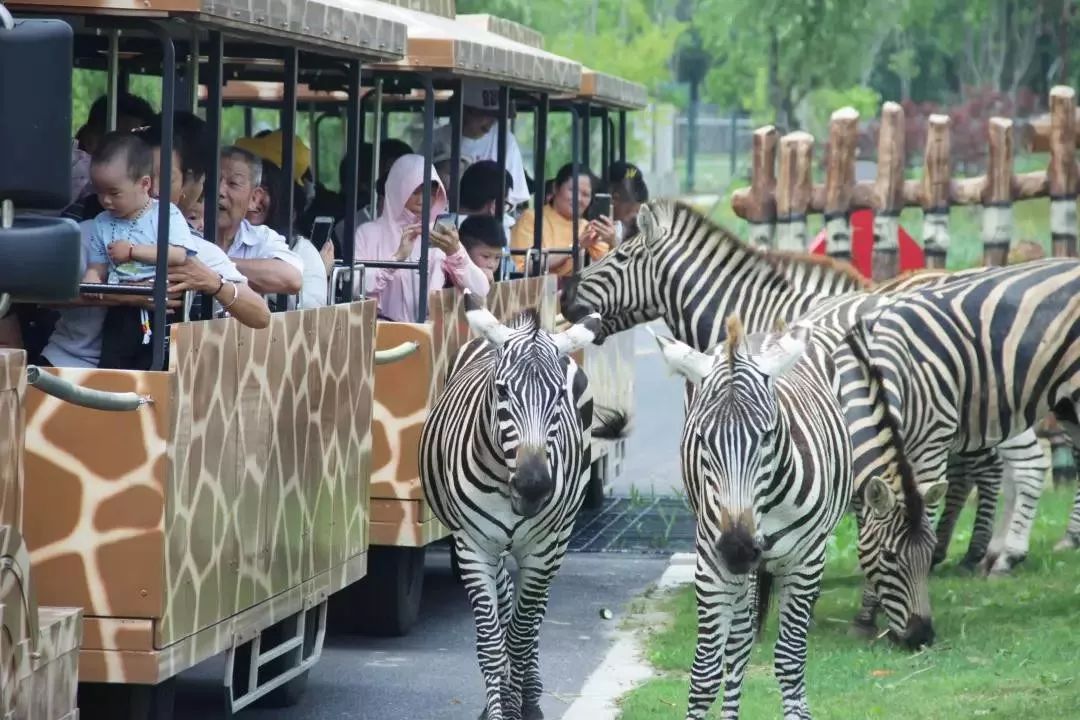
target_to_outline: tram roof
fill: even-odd
[[[451,17],[400,7],[391,8],[407,27],[407,50],[404,58],[394,63],[377,65],[378,69],[428,71],[471,79],[487,79],[521,89],[539,90],[554,94],[576,92],[580,87],[582,67],[577,62],[543,50],[542,39],[535,31],[507,20],[490,16],[482,22],[467,15]]]
[[[617,109],[630,110],[638,110],[644,108],[648,102],[646,88],[642,85],[617,76],[589,69],[583,68],[579,93],[577,97],[600,105]]]
[[[169,23],[164,26],[175,38],[191,39],[191,23],[203,30],[221,30],[230,38],[274,45],[288,44],[304,50],[360,58],[369,62],[395,61],[404,57],[407,45],[407,30],[398,7],[374,0],[288,0],[284,2],[250,2],[246,0],[10,0],[4,3],[15,15],[30,13],[65,18],[78,33],[94,35],[113,27],[130,29],[137,34],[137,21],[183,20],[183,23]]]

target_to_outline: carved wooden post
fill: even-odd
[[[904,112],[902,107],[893,101],[883,104],[878,143],[878,159],[874,198],[874,246],[872,266],[872,278],[876,283],[896,277],[899,271],[899,217],[904,204],[903,196],[905,160],[904,127]]]
[[[780,141],[779,176],[775,192],[777,219],[775,238],[776,248],[780,250],[803,252],[807,251],[806,226],[812,191],[812,153],[814,138],[806,132],[797,131],[785,135]]]
[[[994,117],[989,122],[989,161],[982,196],[983,211],[982,230],[984,249],[984,264],[988,266],[1001,266],[1006,264],[1008,252],[1013,233],[1013,123],[1009,119]]]
[[[950,120],[947,115],[930,115],[924,161],[924,171],[922,184],[923,230],[923,244],[927,268],[945,269],[949,237],[949,223],[951,168],[951,155]]]
[[[752,149],[752,171],[750,192],[745,216],[750,225],[749,232],[751,243],[772,246],[776,207],[774,194],[776,185],[775,165],[778,131],[771,125],[757,129],[753,134]]]
[[[1051,118],[1050,141],[1050,159],[1047,172],[1050,198],[1050,226],[1053,245],[1052,252],[1054,257],[1075,257],[1077,253],[1077,165],[1073,150],[1076,142],[1076,97],[1073,89],[1065,86],[1055,86],[1050,93],[1050,112]]]
[[[840,260],[851,261],[850,206],[855,183],[855,154],[857,139],[859,114],[854,108],[845,107],[833,112],[830,121],[828,154],[826,160],[826,170],[824,215],[827,237],[826,249],[829,255]]]

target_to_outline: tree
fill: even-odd
[[[885,0],[699,0],[693,20],[715,60],[708,82],[709,98],[726,106],[738,105],[750,110],[756,119],[775,122],[788,129],[799,127],[797,108],[812,91],[825,87],[845,88],[854,85],[874,62],[880,34],[898,17],[900,4]]]

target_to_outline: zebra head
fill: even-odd
[[[785,434],[774,384],[800,360],[808,346],[812,329],[801,324],[780,332],[746,336],[737,315],[727,320],[727,341],[711,354],[702,353],[678,341],[657,338],[669,367],[695,385],[683,439],[687,457],[695,457],[700,475],[698,505],[701,509],[698,521],[707,531],[706,536],[720,539],[716,547],[729,571],[742,575],[754,569],[766,548],[766,539],[761,532],[756,500],[767,492],[774,470],[780,436]]]
[[[864,318],[854,325],[834,354],[837,389],[852,437],[855,454],[855,508],[860,520],[858,549],[861,566],[887,620],[889,633],[893,640],[913,649],[932,643],[934,636],[928,584],[936,538],[927,509],[940,502],[948,487],[944,480],[919,485],[905,449],[900,412],[890,401],[881,369],[870,357],[868,324]]]
[[[664,314],[657,275],[654,249],[670,234],[673,217],[673,205],[667,201],[652,201],[641,206],[637,220],[639,231],[634,237],[621,243],[599,261],[586,267],[578,278],[569,278],[563,284],[561,298],[561,311],[568,320],[575,321],[590,312],[600,313],[602,320],[597,343],[607,336],[660,317]]]
[[[561,333],[551,335],[541,327],[537,312],[528,310],[520,314],[510,326],[503,324],[466,289],[465,294],[466,319],[473,332],[487,340],[495,348],[496,358],[490,389],[494,402],[495,423],[493,441],[501,449],[509,474],[509,494],[513,513],[527,518],[535,516],[551,498],[556,488],[555,464],[568,452],[566,430],[578,426],[578,420],[563,415],[577,410],[574,403],[566,401],[572,376],[567,371],[569,355],[593,342],[600,323],[599,315],[593,314]],[[580,448],[580,442],[571,445]]]

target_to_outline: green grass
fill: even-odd
[[[857,610],[861,577],[858,573],[853,522],[846,517],[832,541],[826,575],[809,640],[808,677],[809,699],[814,718],[916,720],[1074,718],[1080,715],[1080,553],[1052,553],[1052,547],[1062,535],[1072,503],[1072,491],[1048,491],[1041,501],[1028,559],[1014,571],[1014,577],[992,581],[960,574],[954,567],[966,548],[971,520],[970,508],[963,514],[948,563],[930,579],[937,643],[918,655],[892,647],[884,639],[873,644],[847,636],[848,622]],[[684,717],[690,665],[697,633],[693,589],[688,587],[660,601],[672,621],[647,637],[647,656],[661,675],[630,693],[622,701],[621,720],[655,720]],[[772,672],[772,647],[777,633],[775,601],[762,645],[756,647],[744,685],[742,718],[780,718],[779,690]]]

